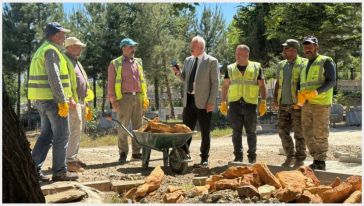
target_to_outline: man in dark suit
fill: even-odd
[[[214,109],[218,92],[219,77],[218,60],[215,58],[205,53],[205,40],[199,36],[195,36],[191,42],[191,56],[185,59],[182,70],[175,66],[173,68],[174,73],[184,82],[184,87],[183,104],[184,108],[183,113],[183,123],[185,124],[193,130],[198,120],[201,130],[202,138],[200,150],[201,161],[199,165],[208,166],[208,161],[210,146],[210,131],[212,112]],[[191,143],[191,138],[187,143],[184,148],[187,153],[189,153],[189,147]]]

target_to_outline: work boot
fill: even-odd
[[[243,157],[241,157],[235,156],[234,162],[243,162]]]
[[[313,170],[317,169],[317,162],[319,161],[315,160],[314,160],[312,164],[309,165],[309,167]]]
[[[43,174],[40,168],[35,169],[38,171],[36,171],[37,173],[37,177],[40,183],[41,182],[46,182],[50,181],[50,178]]]
[[[318,170],[326,170],[326,166],[325,161],[317,161],[316,168]]]
[[[80,160],[81,159],[75,158],[77,163],[82,167],[86,167],[87,165],[87,164]]]
[[[126,163],[126,159],[127,157],[125,153],[123,152],[120,153],[119,162],[121,164],[125,164]]]
[[[304,165],[304,160],[300,159],[296,159],[293,167],[296,168],[297,168]]]
[[[282,167],[291,167],[295,162],[295,158],[291,157],[287,157],[284,163],[281,164]]]
[[[206,167],[208,166],[208,159],[201,159],[200,165]]]
[[[68,162],[67,165],[67,170],[71,172],[83,172],[86,170],[77,162]]]
[[[250,164],[252,164],[256,163],[256,157],[248,157],[248,160]]]
[[[131,160],[142,160],[142,154],[138,153],[139,154],[132,154],[132,156]]]
[[[79,178],[77,174],[78,173],[70,172],[66,171],[68,172],[62,172],[52,176],[52,181],[74,181],[78,179]]]

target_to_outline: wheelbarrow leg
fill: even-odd
[[[169,153],[168,155],[169,150],[168,147],[167,149],[163,149],[163,159],[164,167],[167,168],[168,167],[168,163]]]
[[[151,150],[150,148],[143,147],[142,150],[142,167],[144,168],[148,168],[150,158]]]

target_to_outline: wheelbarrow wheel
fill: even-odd
[[[175,148],[170,152],[169,159],[169,165],[172,171],[179,174],[183,174],[183,172],[187,169],[188,165],[188,163],[183,161],[186,159],[187,155],[185,151],[183,149],[179,148]]]

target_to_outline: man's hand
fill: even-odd
[[[146,97],[144,100],[143,98],[143,111],[146,111],[149,106],[149,101]]]
[[[72,109],[76,109],[76,103],[73,98],[70,98],[69,103],[69,108]]]
[[[111,102],[113,110],[113,111],[118,112],[120,108],[119,103],[119,101],[113,101],[115,102]]]
[[[275,100],[272,105],[272,109],[275,111],[277,111],[279,107],[278,104],[277,100],[276,102]]]
[[[173,71],[175,75],[179,75],[181,72],[178,66],[179,65],[175,65],[172,67],[172,71]]]
[[[86,112],[85,117],[85,118],[87,121],[91,121],[93,117],[93,113],[91,109],[90,109],[87,105],[85,110],[86,110],[85,114]]]
[[[227,105],[225,101],[223,101],[220,106],[219,109],[221,113],[225,116],[227,116],[228,109]]]
[[[65,103],[58,103],[58,110],[59,108],[58,113],[58,115],[65,118],[68,116],[69,110],[69,106],[67,102],[63,102]]]
[[[259,116],[263,116],[266,112],[267,108],[266,107],[266,100],[261,100],[259,106]]]
[[[214,105],[212,104],[207,104],[206,107],[206,111],[208,112],[212,112],[214,109]]]

